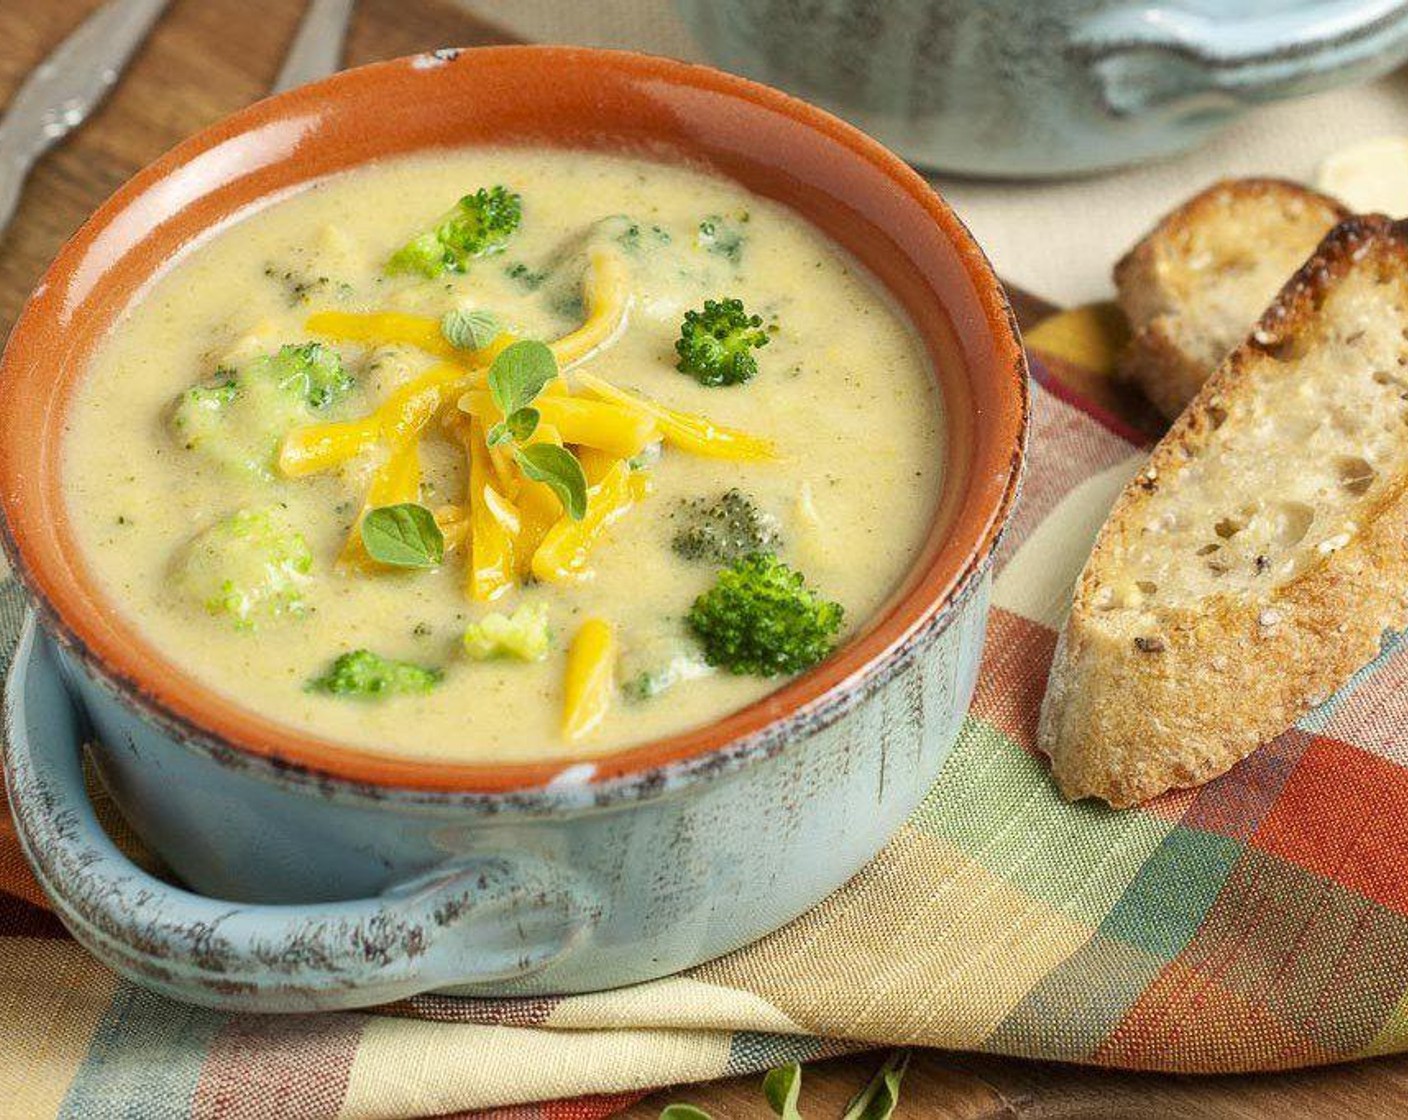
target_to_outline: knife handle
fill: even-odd
[[[310,0],[306,11],[272,88],[272,93],[281,93],[329,75],[340,69],[344,42],[354,0]]]
[[[0,124],[0,231],[7,225],[15,207],[23,181],[37,158],[84,121],[110,90],[169,0],[110,0],[82,24],[30,73],[13,97]]]

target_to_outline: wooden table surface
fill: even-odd
[[[42,161],[31,178],[13,224],[0,242],[0,336],[6,333],[45,264],[91,209],[130,175],[177,141],[268,91],[303,7],[297,0],[176,0],[112,97],[81,131]],[[1385,1059],[1336,1068],[1277,1075],[1205,1078],[1127,1074],[1005,1059],[931,1053],[917,1054],[904,1085],[900,1117],[931,1117],[951,1120],[1002,1117],[1384,1117],[1408,1115],[1408,1058]],[[348,42],[348,63],[353,64],[439,47],[510,41],[505,35],[467,15],[449,0],[360,0]],[[98,0],[6,0],[0,7],[0,105],[33,66],[96,5]],[[656,1117],[665,1102],[684,1099],[709,1110],[719,1120],[767,1115],[757,1077],[658,1092],[624,1114],[634,1118]],[[804,1111],[810,1117],[839,1116],[845,1102],[882,1058],[874,1053],[809,1065],[804,1074]],[[1017,298],[1018,310],[1035,313],[1038,303]]]

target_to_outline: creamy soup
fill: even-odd
[[[698,725],[757,700],[846,640],[897,587],[921,545],[940,486],[940,411],[927,358],[917,334],[868,274],[797,216],[719,177],[630,159],[556,152],[474,150],[383,163],[325,180],[250,214],[184,255],[134,303],[96,354],[68,421],[63,480],[77,535],[108,596],[172,662],[243,705],[293,726],[367,748],[431,758],[510,761],[589,755]]]

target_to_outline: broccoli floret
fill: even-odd
[[[173,439],[186,450],[196,451],[218,465],[235,472],[265,479],[272,477],[272,465],[280,437],[289,428],[312,418],[304,400],[299,396],[285,392],[268,379],[237,375],[233,380],[194,387],[180,394],[169,416],[169,427]]]
[[[499,613],[491,613],[466,627],[463,639],[465,652],[473,660],[509,658],[525,661],[539,661],[546,657],[551,644],[548,622],[548,609],[546,603],[523,603],[509,616]]]
[[[757,363],[752,351],[767,344],[769,338],[758,315],[748,315],[741,300],[730,298],[718,301],[707,300],[701,311],[691,310],[685,314],[681,327],[681,336],[674,346],[678,355],[677,369],[692,376],[703,386],[720,386],[744,383],[757,373]]]
[[[173,405],[170,417],[170,425],[174,436],[187,448],[194,449],[220,428],[226,410],[235,400],[239,393],[237,376],[234,370],[221,367],[210,381],[190,388],[180,394]]]
[[[211,615],[227,619],[240,629],[252,629],[259,623],[304,613],[304,591],[314,559],[304,536],[284,525],[269,509],[240,510],[196,536],[179,555],[172,578],[172,586]]]
[[[695,241],[702,248],[736,265],[741,262],[746,236],[740,225],[749,221],[749,214],[745,211],[733,218],[715,214],[708,216],[699,223]]]
[[[185,392],[180,400],[191,408],[203,412],[216,412],[233,402],[238,392],[238,384],[236,372],[226,366],[217,370],[213,378],[207,383],[193,387]]]
[[[469,259],[500,251],[522,221],[521,197],[501,185],[461,197],[454,208],[440,218],[432,229],[418,236],[391,256],[385,269],[389,273],[418,273],[433,279],[446,271],[465,272]]]
[[[443,670],[387,658],[365,649],[359,649],[339,656],[324,674],[308,682],[307,690],[357,698],[378,698],[395,694],[421,694],[431,691],[443,678]]]
[[[222,368],[211,381],[184,391],[175,402],[168,421],[173,439],[185,449],[200,452],[223,467],[268,479],[279,439],[289,428],[312,420],[311,411],[325,408],[355,385],[335,351],[317,342],[283,346],[277,353],[257,357],[238,370]]]
[[[823,600],[805,584],[804,577],[770,553],[754,553],[719,573],[716,585],[696,599],[685,621],[702,645],[707,663],[733,673],[767,676],[796,673],[815,665],[830,654],[843,621],[843,608],[837,603]]]
[[[702,498],[682,500],[680,511],[685,522],[672,537],[673,550],[685,560],[706,562],[728,566],[753,553],[774,551],[780,546],[781,534],[777,519],[760,509],[752,499],[735,487],[712,502]]]
[[[344,368],[337,351],[317,342],[306,343],[282,346],[277,353],[257,358],[248,368],[251,376],[267,377],[283,391],[302,400],[314,409],[324,408],[351,389],[356,382]]]
[[[617,669],[621,692],[631,700],[645,700],[655,697],[679,684],[708,675],[714,671],[704,660],[698,647],[690,642],[686,634],[673,632],[653,634],[639,641],[628,638],[619,660]]]

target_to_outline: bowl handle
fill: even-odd
[[[1174,3],[1112,10],[1094,17],[1073,32],[1068,50],[1092,69],[1109,112],[1122,116],[1161,110],[1202,114],[1230,104],[1265,101],[1314,92],[1388,71],[1408,53],[1408,3],[1403,0],[1331,0],[1304,6],[1301,11],[1238,16],[1189,11]]]
[[[47,641],[37,641],[33,616],[26,623],[5,693],[6,778],[19,838],[40,883],[74,936],[104,962],[133,981],[179,1000],[228,1010],[287,1012],[345,1009],[388,1002],[433,989],[510,981],[542,969],[580,944],[596,922],[597,908],[591,896],[554,864],[519,852],[458,858],[369,899],[302,905],[252,905],[203,897],[164,882],[141,870],[116,847],[99,824],[87,794],[81,767],[82,717],[62,682]]]

